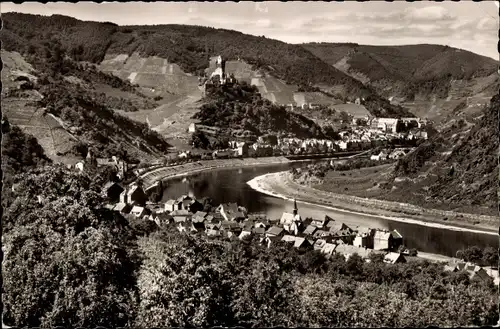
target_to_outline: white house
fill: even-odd
[[[189,126],[188,130],[191,134],[192,133],[196,132],[197,128],[195,123],[191,123]]]

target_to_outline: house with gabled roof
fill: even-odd
[[[327,257],[325,258],[330,258],[332,254],[333,254],[335,250],[337,245],[336,245],[332,243],[326,243],[322,246],[321,250],[321,254],[322,253]]]
[[[135,184],[130,187],[126,187],[124,191],[120,194],[120,203],[127,203],[132,205],[145,206],[146,203],[148,199],[147,196],[142,188],[142,187],[139,186]]]
[[[451,260],[446,266],[445,264],[444,270],[447,271],[455,272],[464,270],[466,267],[466,263],[462,261]]]
[[[313,247],[314,250],[318,250],[322,251],[321,250],[327,242],[325,241],[327,240],[321,239],[317,239],[313,246]]]
[[[317,228],[317,227],[311,224],[312,225],[307,226],[305,230],[304,229],[303,234],[308,235],[312,235],[316,232]]]
[[[390,264],[402,263],[406,263],[406,259],[402,253],[391,252],[387,254],[386,254],[384,258],[384,262]]]
[[[330,237],[331,235],[329,231],[320,230],[316,230],[314,234],[313,235],[314,238],[319,239],[325,239],[330,240]]]
[[[218,237],[222,235],[220,230],[210,229],[209,228],[206,232],[207,236],[212,237]]]
[[[267,230],[266,235],[266,236],[270,237],[271,236],[280,237],[282,236],[284,232],[283,228],[277,226],[273,226]]]
[[[207,212],[199,211],[197,211],[192,217],[192,222],[195,223],[201,223],[205,222],[206,218],[208,214]]]
[[[490,280],[491,278],[488,274],[485,269],[479,266],[473,266],[470,270],[468,267],[467,271],[469,272],[470,276],[471,279],[478,278],[478,279],[486,281],[486,280]]]
[[[170,215],[166,213],[158,213],[155,219],[156,224],[160,227],[162,227],[168,225],[173,222],[173,217]]]
[[[290,243],[294,243],[295,241],[295,236],[290,235],[286,234],[288,235],[284,235],[281,240],[282,241]]]
[[[165,211],[167,211],[171,212],[175,210],[179,210],[181,202],[179,202],[176,200],[171,199],[164,203],[165,207]]]
[[[312,247],[315,242],[314,240],[309,239],[302,237],[296,237],[294,244],[294,247],[300,249],[307,249],[312,248]]]
[[[247,236],[251,236],[252,234],[252,232],[250,232],[252,231],[242,230],[239,236],[237,237],[241,240]]]
[[[390,248],[391,233],[387,231],[377,230],[374,235],[374,244],[373,249],[376,250],[389,250]]]
[[[123,214],[128,214],[132,208],[133,207],[126,203],[119,203],[112,209],[115,211],[119,212]]]
[[[330,221],[334,221],[332,218],[327,215],[325,215],[323,219],[313,219],[311,225],[315,226],[320,229],[323,229]]]
[[[187,210],[176,210],[171,212],[170,211],[170,215],[175,217],[176,216],[180,216],[188,218],[190,221],[193,215],[193,214]]]
[[[357,254],[362,258],[366,260],[373,251],[371,249],[356,247],[352,245],[344,244],[340,244],[335,247],[335,252],[344,256],[347,261],[352,255]]]
[[[230,221],[238,221],[240,222],[246,219],[246,214],[241,210],[244,210],[235,203],[223,203],[225,204],[220,204],[217,208],[217,212],[218,212],[223,216],[225,220]]]
[[[134,215],[136,217],[141,218],[145,215],[147,214],[146,208],[144,207],[137,206],[133,206],[131,211],[130,213]]]
[[[124,191],[123,187],[119,184],[118,183],[109,181],[103,187],[101,191],[101,195],[105,198],[113,202],[118,201],[120,198],[120,194]]]
[[[364,227],[358,227],[354,230],[356,230],[356,235],[353,241],[353,245],[359,247],[364,247],[368,248],[373,249],[374,239],[375,230],[370,228]]]
[[[221,229],[222,224],[220,223],[207,223],[205,224],[206,232],[208,232],[210,230],[217,230],[217,231]]]
[[[221,224],[221,230],[235,232],[241,232],[241,230],[240,226],[237,222],[231,221],[222,221]]]

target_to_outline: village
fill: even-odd
[[[325,154],[342,151],[357,151],[368,150],[378,146],[397,144],[410,148],[415,146],[417,141],[428,139],[428,134],[424,129],[429,122],[416,118],[404,118],[400,119],[384,118],[367,118],[360,119],[356,117],[348,128],[338,132],[340,139],[336,140],[318,139],[301,139],[296,137],[276,136],[271,135],[259,136],[256,141],[236,139],[229,141],[227,148],[215,150],[203,153],[200,157],[205,158],[255,157],[266,156],[312,155]],[[190,134],[200,131],[205,134],[214,136],[221,133],[221,129],[192,123],[189,128]],[[177,157],[183,159],[196,157],[190,150],[178,152]],[[399,153],[396,158],[407,153]]]
[[[193,194],[183,195],[176,199],[171,199],[163,203],[148,202],[148,195],[138,183],[122,189],[117,183],[109,183],[103,189],[103,196],[109,201],[103,206],[112,211],[120,212],[124,217],[154,222],[159,228],[168,226],[186,234],[203,234],[212,238],[244,239],[249,236],[256,236],[259,242],[268,247],[280,241],[286,242],[292,248],[303,250],[315,250],[321,252],[327,259],[338,253],[347,260],[355,254],[359,255],[365,262],[370,262],[373,256],[378,255],[388,264],[403,263],[417,256],[418,252],[414,249],[408,249],[404,246],[403,237],[397,230],[388,230],[358,226],[350,226],[327,215],[322,218],[304,218],[300,216],[296,200],[294,200],[294,207],[291,212],[284,212],[280,218],[270,218],[266,215],[248,213],[246,208],[235,203],[224,203],[217,206],[207,205],[206,200],[197,200]],[[482,280],[489,279],[490,275],[483,267],[462,261],[454,260],[444,266],[446,271],[465,271],[471,278],[476,277]],[[494,277],[496,285],[499,279]]]

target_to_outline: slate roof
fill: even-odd
[[[352,245],[342,244],[336,246],[335,251],[337,253],[343,254],[345,256],[350,256],[356,253],[357,254],[363,258],[367,258],[372,251],[373,250],[354,246]]]
[[[252,234],[250,231],[244,230],[240,233],[239,238],[239,239],[243,239],[246,236],[248,236]]]
[[[404,257],[402,254],[393,252],[391,252],[384,256],[384,262],[390,263],[391,264],[395,264],[400,258],[404,259]]]
[[[317,229],[317,227],[313,225],[308,225],[310,226],[307,226],[303,233],[307,235],[311,235],[314,234],[314,233]]]
[[[185,209],[181,210],[175,210],[170,213],[170,215],[175,216],[182,216],[187,217],[192,215],[192,213],[187,210],[183,210]]]
[[[139,214],[144,211],[144,207],[137,206],[133,206],[132,211],[131,209],[131,213],[136,215]]]
[[[320,239],[318,239],[314,244],[313,246],[315,250],[321,250],[326,244],[327,243],[326,240]]]
[[[321,252],[327,255],[332,255],[335,250],[337,245],[330,243],[325,243],[321,249]]]
[[[402,239],[402,235],[396,230],[392,230],[394,231],[391,231],[391,234],[393,238],[398,239]]]
[[[256,234],[261,234],[259,235],[265,234],[265,228],[261,227],[256,227],[258,228],[254,228],[253,231]]]
[[[118,203],[113,209],[113,210],[121,212],[127,208],[127,204],[125,203]]]
[[[267,232],[267,234],[272,235],[278,236],[283,232],[283,228],[276,226],[272,226],[274,227],[269,228]]]

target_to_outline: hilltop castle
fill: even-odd
[[[215,71],[211,74],[210,79],[211,80],[213,81],[214,78],[219,80],[221,84],[225,84],[226,80],[225,65],[225,61],[223,61],[222,56],[219,55],[216,60],[216,67]]]

